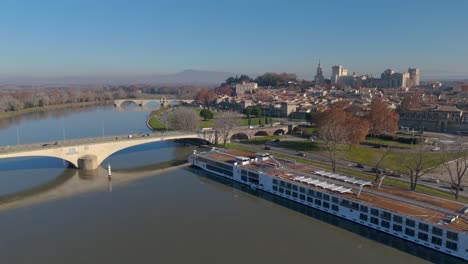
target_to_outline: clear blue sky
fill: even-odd
[[[468,0],[356,1],[242,0],[153,1],[87,0],[1,0],[0,5],[0,76],[19,75],[38,75],[43,76],[171,73],[187,69],[256,73],[271,71],[294,72],[309,79],[313,76],[317,61],[321,59],[327,74],[332,64],[342,64],[352,72],[363,73],[379,73],[388,68],[405,71],[408,66],[419,66],[425,75],[468,76]]]

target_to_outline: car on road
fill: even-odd
[[[364,168],[364,165],[360,163],[358,163],[357,162],[356,167],[360,168]]]
[[[440,147],[435,147],[430,150],[432,151],[440,151]]]
[[[440,180],[439,179],[432,177],[428,177],[430,178],[422,178],[422,181],[434,183],[440,183]]]
[[[297,155],[304,157],[306,156],[306,153],[304,152],[298,152]]]
[[[266,150],[270,150],[272,149],[268,146],[265,146],[264,149]]]

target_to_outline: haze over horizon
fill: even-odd
[[[80,78],[114,78],[165,75],[182,72],[186,69],[192,69],[202,72],[214,72],[257,75],[266,72],[294,72],[301,78],[312,80],[319,58],[322,63],[325,75],[329,76],[331,65],[340,64],[349,69],[350,73],[378,75],[387,68],[405,72],[409,66],[421,68],[422,79],[468,78],[468,35],[466,31],[468,2],[463,0],[412,2],[396,0],[391,3],[366,0],[332,3],[325,1],[227,1],[139,1],[135,2],[119,1],[21,1],[5,0],[0,5],[0,33],[6,38],[0,44],[0,80]]]

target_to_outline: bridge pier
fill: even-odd
[[[87,155],[78,159],[78,169],[83,170],[94,170],[98,168],[99,166],[97,159],[97,156],[93,155]]]

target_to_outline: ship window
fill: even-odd
[[[287,195],[291,195],[291,191],[289,190],[285,190],[285,194]]]
[[[415,221],[410,219],[406,219],[406,225],[411,227],[415,227]]]
[[[247,177],[248,173],[246,170],[242,170],[241,174],[242,172],[242,175],[246,175]],[[274,182],[278,181],[274,179],[273,182],[273,183],[277,184]]]
[[[245,182],[247,181],[247,177],[245,176],[241,176],[241,180]],[[275,185],[274,187],[276,187]]]
[[[381,222],[381,226],[385,228],[390,228],[390,223],[388,221],[382,220]]]
[[[397,223],[402,223],[403,221],[402,217],[397,215],[393,215],[393,221]]]
[[[379,215],[379,211],[377,209],[371,208],[371,214],[375,216],[378,216]]]
[[[370,219],[371,223],[378,225],[379,223],[379,219],[375,217],[371,217]]]
[[[285,182],[281,181],[280,182],[280,186],[284,186],[283,187],[285,186]]]
[[[305,195],[303,194],[299,194],[299,199],[304,200],[305,200]]]
[[[403,231],[402,230],[402,226],[401,225],[393,224],[393,230],[399,232]]]
[[[391,213],[383,211],[381,217],[382,218],[387,220],[391,220]]]
[[[332,197],[332,203],[338,204],[339,203],[339,199],[336,197]]]
[[[292,185],[292,190],[297,191],[298,189],[299,188],[295,185]]]
[[[456,251],[457,249],[457,243],[452,242],[450,241],[446,241],[446,247],[449,249]]]
[[[259,182],[259,180],[258,179],[250,178],[249,177],[249,182],[256,184],[260,183]]]
[[[413,229],[407,228],[405,228],[405,234],[410,236],[414,236],[415,233]]]
[[[280,193],[284,193],[284,189],[280,187],[279,190]]]
[[[321,200],[315,199],[315,204],[321,206]]]
[[[272,188],[274,191],[278,191],[278,187],[277,186],[273,186]]]
[[[368,211],[368,207],[366,206],[361,205],[360,207],[360,211],[363,212],[367,213]]]
[[[443,235],[443,231],[442,229],[437,227],[433,227],[432,229],[432,233],[435,235],[441,236]]]
[[[278,181],[275,179],[273,179],[273,184],[278,184]]]
[[[426,233],[429,229],[429,226],[428,225],[423,223],[419,223],[418,226],[419,230],[426,231]]]
[[[329,201],[330,198],[329,195],[325,194],[324,193],[323,198],[324,200]]]
[[[309,203],[313,203],[313,198],[309,196],[307,196],[307,200]]]
[[[332,205],[331,209],[335,211],[338,211],[339,209],[337,205]]]
[[[308,195],[313,196],[314,196],[314,191],[309,189],[308,191]]]
[[[438,245],[442,245],[442,240],[441,238],[432,236],[431,241],[432,243]]]
[[[292,196],[295,198],[299,197],[298,196],[298,193],[296,192],[292,192]]]
[[[286,186],[287,189],[291,189],[291,183],[287,183]]]
[[[448,230],[446,236],[448,237],[446,238],[457,241],[458,239],[458,234],[454,232],[449,231]]]
[[[428,239],[428,234],[422,232],[418,232],[418,238],[422,240],[427,241]]]
[[[320,199],[322,198],[322,193],[320,192],[316,192],[316,195],[315,196]]]
[[[354,202],[352,202],[352,208],[356,210],[359,210],[359,204]]]
[[[361,213],[360,215],[360,219],[364,221],[367,221],[368,220],[368,216],[365,214]]]
[[[299,192],[304,193],[305,193],[305,188],[304,187],[300,187],[299,190]]]
[[[248,176],[253,178],[258,179],[259,175],[256,173],[250,172],[249,171]]]
[[[323,207],[328,208],[329,208],[329,203],[327,202],[323,202]]]

